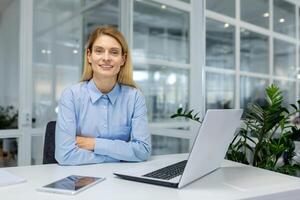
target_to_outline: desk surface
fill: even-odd
[[[148,200],[170,199],[174,200],[185,199],[201,199],[205,200],[216,199],[262,199],[266,200],[270,199],[274,200],[278,199],[282,200],[287,199],[299,199],[300,193],[300,179],[265,170],[243,165],[229,161],[224,160],[222,168],[192,183],[181,189],[176,189],[124,180],[116,177],[112,174],[115,171],[139,165],[143,165],[145,163],[110,163],[80,166],[60,166],[56,164],[6,168],[4,169],[18,176],[26,178],[27,182],[15,185],[0,187],[0,193],[1,199],[9,200],[14,199],[18,200],[23,199],[36,199],[40,200],[47,199],[51,200],[70,199],[107,199],[112,200],[116,199],[129,200],[139,199]],[[106,180],[74,196],[37,192],[36,188],[42,186],[71,174],[96,176],[105,177]],[[187,154],[179,154],[175,155],[153,156],[150,161],[155,160],[180,160],[185,158]]]

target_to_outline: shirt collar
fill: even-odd
[[[117,98],[121,91],[121,89],[119,83],[116,83],[114,87],[109,93],[105,94],[102,93],[96,86],[93,80],[94,79],[92,79],[88,81],[88,85],[87,85],[90,96],[92,103],[94,103],[103,96],[105,96],[106,95],[111,103],[112,104],[114,104]]]

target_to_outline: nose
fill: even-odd
[[[104,55],[103,56],[103,60],[108,61],[110,60],[110,55],[108,51],[105,51]]]

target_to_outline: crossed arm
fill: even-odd
[[[88,137],[76,136],[76,142],[79,148],[85,149],[90,151],[94,151],[95,143],[95,138]]]
[[[55,157],[59,164],[66,165],[76,165],[97,163],[106,162],[114,162],[122,160],[125,161],[142,161],[147,160],[151,152],[151,147],[150,136],[147,132],[147,127],[146,108],[144,102],[139,104],[135,111],[134,115],[132,119],[130,136],[131,140],[127,141],[116,139],[97,138],[77,136],[76,133],[76,125],[78,122],[76,121],[75,101],[71,90],[70,90],[63,93],[62,97],[59,104],[59,110],[56,128],[56,142]]]

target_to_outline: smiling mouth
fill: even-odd
[[[111,65],[97,65],[100,67],[104,69],[110,69],[114,67]]]

